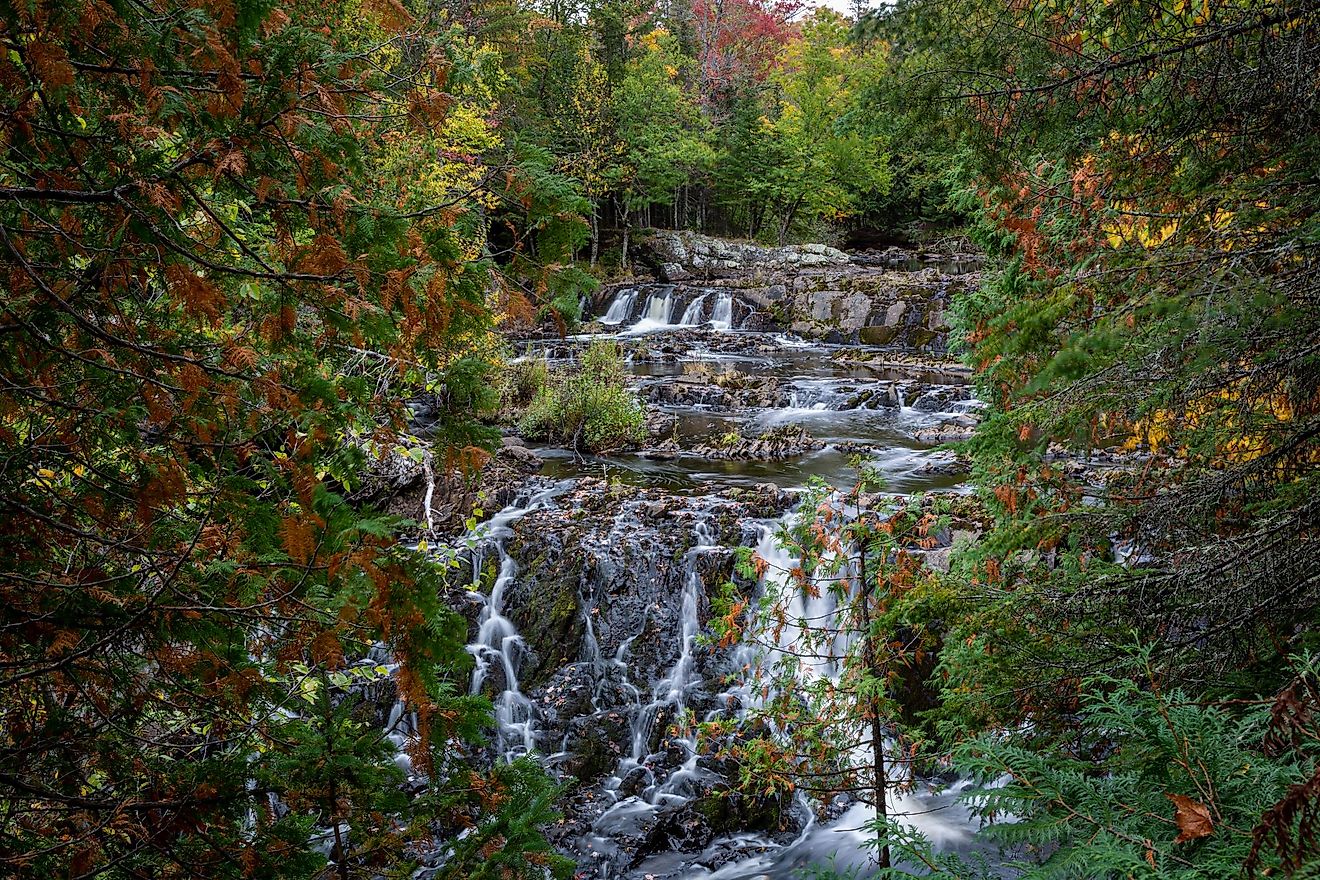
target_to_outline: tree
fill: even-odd
[[[619,193],[626,218],[633,212],[654,204],[672,204],[681,185],[700,181],[714,158],[707,140],[707,122],[683,88],[689,62],[683,58],[672,35],[658,28],[638,40],[640,52],[629,64],[613,95],[613,108],[623,152],[611,173],[613,188]]]
[[[1156,706],[1131,690],[1181,691],[1222,714],[1198,719],[1226,738],[1262,695],[1289,691],[1287,658],[1313,646],[1320,603],[1316,515],[1320,370],[1315,282],[1316,190],[1313,167],[1320,121],[1312,87],[1319,9],[1307,3],[1144,4],[1119,2],[1055,9],[1046,4],[900,5],[891,21],[917,71],[902,99],[930,98],[925,114],[957,139],[942,148],[958,181],[957,203],[995,267],[976,292],[959,299],[959,323],[990,413],[967,448],[995,526],[963,563],[965,609],[941,653],[947,734],[1026,727],[1004,754],[1013,773],[1038,772],[1053,751],[1077,760],[1051,771],[1114,780],[1113,746],[1160,780],[1170,769],[1149,727],[1130,733],[1119,709],[1092,712],[1097,700]],[[1272,807],[1252,799],[1233,823],[1241,844],[1256,811],[1256,840],[1276,831],[1300,847],[1293,869],[1315,858],[1301,823],[1315,811],[1314,766],[1300,739],[1270,756],[1286,768],[1287,789],[1271,782]],[[1085,806],[1155,812],[1114,787],[1081,785],[1074,775],[1039,813],[1056,822]],[[1152,856],[1198,861],[1176,848],[1160,847]],[[1125,857],[1132,865],[1146,857],[1129,839]],[[1172,802],[1166,815],[1141,821],[1178,823]],[[1134,640],[1148,650],[1136,665],[1129,650]]]
[[[805,495],[794,518],[775,536],[775,560],[748,551],[740,562],[741,574],[762,586],[759,595],[748,596],[730,583],[712,630],[724,646],[740,641],[757,652],[748,664],[738,690],[750,696],[743,719],[703,724],[703,734],[741,766],[743,786],[769,792],[801,790],[822,800],[840,792],[851,795],[876,809],[878,866],[890,868],[888,792],[910,782],[912,751],[903,746],[901,693],[906,683],[917,682],[936,636],[930,628],[915,624],[914,610],[936,587],[921,558],[949,523],[940,506],[918,498],[883,498],[872,495],[875,479],[864,471],[860,482],[844,495],[816,482]]]
[[[828,10],[819,10],[801,26],[799,37],[782,44],[778,64],[769,79],[769,87],[732,98],[732,117],[725,127],[725,146],[716,170],[720,199],[738,215],[744,216],[754,236],[772,222],[775,241],[783,246],[795,230],[810,230],[809,234],[820,235],[818,224],[838,222],[854,214],[869,194],[887,191],[890,181],[888,158],[880,138],[856,127],[856,90],[866,73],[866,57],[852,52],[844,19]]]
[[[7,294],[0,306],[0,507],[0,718],[0,863],[7,874],[80,877],[310,877],[322,872],[329,851],[340,878],[407,872],[410,843],[430,838],[428,823],[493,822],[497,807],[466,794],[467,812],[421,815],[394,790],[401,777],[383,731],[354,714],[363,657],[379,642],[400,662],[393,686],[417,720],[410,758],[438,790],[453,780],[451,739],[475,738],[486,710],[454,686],[466,679],[463,619],[440,603],[437,571],[394,543],[395,522],[344,502],[375,450],[388,449],[405,425],[404,399],[430,384],[450,402],[441,457],[473,461],[490,435],[474,423],[490,330],[489,273],[479,258],[479,187],[490,175],[454,168],[438,148],[485,149],[479,115],[446,89],[453,65],[442,33],[398,4],[237,2],[208,4],[23,3],[1,9],[0,265]],[[403,182],[377,176],[403,161],[422,172],[429,201],[411,201]],[[406,158],[406,139],[433,149]]]

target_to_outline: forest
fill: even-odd
[[[776,880],[1320,878],[1320,3],[1315,0],[853,0],[828,6],[778,0],[0,0],[0,877],[71,880]]]

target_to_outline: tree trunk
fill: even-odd
[[[873,764],[873,778],[872,797],[878,821],[887,818],[886,790],[887,782],[883,737],[882,708],[877,698],[872,696],[867,707],[869,713]],[[873,588],[867,575],[864,531],[859,548],[859,574],[861,585],[860,595],[863,636],[865,640],[864,659],[871,674],[879,680],[883,679],[871,630],[870,600]],[[880,868],[889,868],[891,864],[890,850],[887,841],[880,849],[879,864]]]
[[[620,212],[622,231],[621,260],[621,269],[626,272],[629,267],[629,237],[630,233],[629,216],[629,210],[625,207]]]
[[[599,223],[597,202],[593,199],[591,203],[590,222],[590,252],[589,263],[590,267],[594,269],[597,263],[599,251]]]

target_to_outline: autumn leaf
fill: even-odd
[[[1165,793],[1167,797],[1173,802],[1176,808],[1175,821],[1180,833],[1175,839],[1173,843],[1184,843],[1211,835],[1214,831],[1209,809],[1207,806],[1184,795]]]

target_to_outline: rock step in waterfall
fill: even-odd
[[[601,324],[611,327],[620,327],[630,333],[642,333],[680,327],[696,327],[706,325],[715,330],[734,330],[734,295],[728,290],[692,289],[670,285],[647,285],[621,287],[611,300],[605,313],[596,320]],[[672,319],[681,307],[677,323]]]
[[[766,578],[781,578],[797,561],[779,547],[775,536],[791,515],[792,495],[767,488],[758,493],[679,495],[657,488],[613,487],[598,479],[580,478],[522,497],[472,534],[474,585],[485,580],[469,648],[477,662],[471,690],[489,694],[497,707],[497,761],[535,753],[553,770],[579,780],[555,836],[559,848],[576,856],[585,875],[606,880],[621,878],[788,877],[799,866],[831,858],[858,865],[868,857],[864,836],[852,830],[867,818],[861,805],[848,809],[846,820],[818,822],[803,798],[740,804],[727,798],[730,768],[702,753],[686,720],[707,720],[730,712],[741,713],[761,700],[760,689],[736,672],[768,661],[751,641],[720,650],[701,640],[714,590],[733,577],[733,547],[751,546],[770,563]],[[948,846],[964,846],[971,833],[970,817],[949,793],[921,787],[895,802],[914,814],[939,804],[939,815],[919,820]],[[828,598],[804,599],[794,611],[809,619],[834,613]],[[791,650],[791,625],[778,643]],[[767,585],[744,584],[752,598]],[[827,662],[817,674],[835,674]]]
[[[654,231],[645,237],[645,246],[658,270],[657,283],[629,283],[604,290],[595,310],[601,325],[639,333],[672,326],[697,326],[707,321],[716,328],[786,331],[806,339],[902,347],[929,352],[944,352],[948,345],[948,315],[954,296],[979,284],[980,257],[969,254],[919,252],[894,249],[880,253],[850,254],[817,243],[776,248],[683,232]],[[658,307],[668,299],[673,310],[664,315]],[[698,310],[692,303],[705,298]]]

